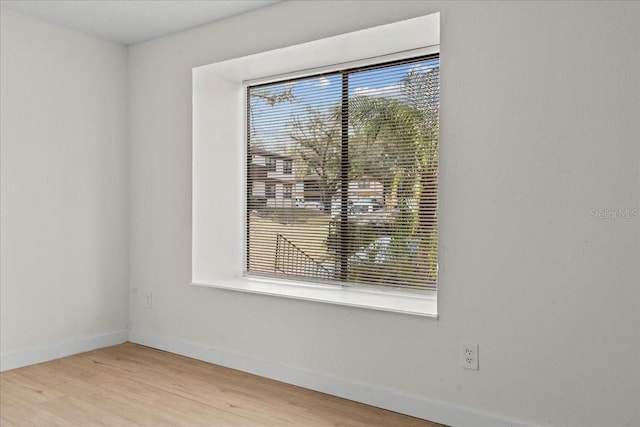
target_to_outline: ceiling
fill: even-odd
[[[126,45],[134,44],[253,10],[274,4],[281,0],[72,0],[0,0],[0,6],[96,36]]]

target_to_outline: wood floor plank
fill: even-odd
[[[178,412],[173,418],[170,414],[158,415],[152,406],[140,400],[138,396],[125,394],[122,389],[115,391],[102,387],[96,380],[96,376],[92,377],[93,382],[89,382],[80,376],[74,376],[68,370],[64,373],[57,369],[42,364],[33,366],[29,370],[24,372],[24,376],[33,376],[50,379],[49,383],[52,388],[64,390],[69,395],[77,398],[81,398],[94,405],[103,409],[112,411],[122,416],[128,420],[139,425],[151,425],[161,427],[177,426],[183,419]]]
[[[63,419],[67,422],[80,426],[86,425],[101,426],[106,426],[139,427],[139,425],[131,422],[121,415],[99,407],[90,403],[85,400],[71,396],[67,395],[37,405],[39,409]]]
[[[0,373],[0,423],[1,427],[22,426],[151,426],[155,427],[182,426],[188,427],[207,426],[267,427],[276,426],[324,427],[329,426],[360,427],[392,426],[415,427],[444,427],[437,424],[242,372],[131,343],[115,346],[36,365]]]
[[[21,374],[20,372],[14,371],[2,376],[1,385],[3,393],[18,397],[24,402],[36,404],[52,400],[64,396],[64,394],[37,380],[35,381]]]
[[[111,394],[118,394],[124,397],[130,402],[137,405],[142,405],[164,415],[172,425],[183,425],[187,426],[210,425],[213,421],[230,426],[262,425],[255,421],[229,413],[202,403],[192,398],[179,395],[144,381],[137,374],[134,379],[126,377],[118,377],[109,373],[99,373],[91,380],[102,389]],[[82,371],[82,366],[87,360],[76,360],[75,366],[66,368],[66,374],[72,377],[80,378],[78,372]],[[163,381],[160,377],[157,381]]]
[[[7,427],[17,427],[17,424],[14,424],[4,417],[0,415],[0,426]]]
[[[0,418],[1,426],[5,426],[5,422],[21,426],[68,426],[73,424],[65,419],[49,413],[43,410],[37,404],[28,402],[23,399],[20,394],[15,394],[3,387],[0,390],[0,414],[3,416]]]
[[[174,373],[184,375],[187,371],[194,375],[187,388],[182,383],[173,381],[170,374],[163,380],[158,380],[157,375],[147,376],[149,372],[136,372],[136,376],[146,382],[180,395],[191,396],[198,400],[222,409],[231,411],[271,425],[277,424],[282,425],[287,423],[286,414],[299,414],[306,410],[307,406],[301,406],[296,400],[301,400],[304,396],[303,389],[271,380],[267,380],[244,373],[235,376],[236,371],[226,368],[217,367],[216,372],[211,372],[210,364],[198,361],[193,361],[188,369],[180,356],[171,355],[174,360]],[[266,391],[260,387],[263,383],[271,385],[271,390]],[[108,364],[99,354],[93,357],[103,363]],[[137,366],[129,366],[127,371],[132,372]],[[152,360],[147,366],[157,366]],[[314,399],[318,399],[318,393],[313,392]],[[126,367],[126,361],[119,367]],[[223,376],[221,378],[218,371],[222,371]],[[311,397],[307,404],[313,403]],[[236,377],[241,377],[239,382]],[[215,385],[221,384],[222,388]]]
[[[201,378],[195,377],[187,384],[171,375],[164,375],[160,373],[148,372],[143,368],[133,372],[136,382],[121,379],[113,380],[112,375],[107,375],[103,378],[96,378],[102,386],[117,391],[125,390],[135,396],[144,396],[149,395],[163,402],[168,401],[170,405],[177,404],[176,411],[182,411],[188,407],[190,412],[196,412],[204,406],[211,410],[225,412],[218,417],[227,417],[227,413],[235,414],[234,418],[242,417],[252,421],[252,425],[284,425],[288,420],[277,412],[275,407],[268,408],[259,400],[251,401],[243,396],[234,399],[233,395],[227,391],[216,388],[213,382],[206,382]],[[102,369],[113,369],[106,363],[102,363]],[[78,363],[90,363],[95,361],[93,357],[91,361],[81,361]],[[152,393],[145,392],[150,388],[154,388]],[[158,404],[148,400],[147,404]],[[227,420],[230,424],[232,420]]]

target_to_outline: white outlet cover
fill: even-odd
[[[477,370],[479,369],[479,364],[478,351],[479,347],[478,344],[466,343],[461,344],[460,361],[461,367],[466,369]]]

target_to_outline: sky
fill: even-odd
[[[268,90],[273,94],[291,88],[294,100],[269,105],[266,100],[251,96],[250,115],[252,132],[251,143],[268,150],[284,154],[293,148],[291,137],[291,124],[294,117],[302,121],[307,120],[309,108],[328,114],[341,102],[342,73],[318,75],[287,82],[269,84],[252,90]],[[439,66],[439,59],[428,59],[380,68],[349,72],[349,98],[360,96],[385,97],[402,100],[404,98],[402,90],[402,79],[411,70],[426,72]]]

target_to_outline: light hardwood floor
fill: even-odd
[[[69,425],[148,426],[324,426],[413,426],[432,427],[441,425],[234,370],[130,343],[120,345],[1,373],[0,378],[0,426],[65,426]]]

